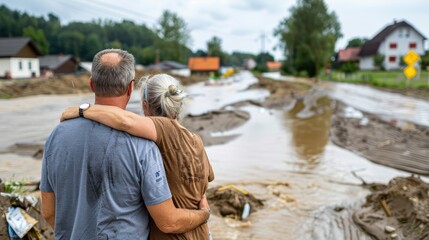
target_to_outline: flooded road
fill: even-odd
[[[209,187],[227,184],[234,184],[249,191],[265,201],[263,209],[251,215],[246,223],[213,216],[209,223],[215,239],[339,239],[346,238],[341,227],[333,227],[337,219],[333,216],[321,214],[338,206],[359,204],[369,191],[359,186],[361,182],[352,175],[353,171],[369,182],[379,182],[384,183],[396,176],[408,176],[408,173],[375,164],[356,154],[333,145],[328,139],[332,113],[330,97],[321,95],[316,100],[316,108],[309,108],[305,106],[311,99],[298,102],[288,112],[265,109],[257,106],[226,107],[230,110],[238,109],[250,113],[250,120],[242,126],[227,132],[212,133],[216,135],[238,135],[238,137],[226,144],[207,147],[206,150],[216,175],[215,181]],[[7,100],[0,100],[0,129],[1,133],[0,158],[0,178],[39,179],[41,161],[32,158],[3,152],[10,146],[16,143],[43,143],[53,128],[58,123],[60,114],[66,107],[87,102],[93,102],[91,93],[82,95],[52,96],[38,96]],[[248,90],[249,86],[258,80],[249,73],[245,72],[216,85],[197,84],[186,88],[190,97],[186,112],[196,115],[223,107],[236,102],[248,100],[259,101],[269,95],[266,90]],[[136,92],[127,108],[133,111],[140,112],[139,96]],[[353,229],[352,235],[357,239],[366,239],[359,229]]]
[[[329,96],[357,109],[384,117],[388,120],[393,119],[405,121],[425,126],[429,126],[429,102],[427,101],[406,96],[399,94],[386,92],[366,86],[346,83],[322,82],[318,85],[328,91]],[[276,80],[289,81],[298,81],[292,77],[282,76],[278,73],[268,73],[263,75]]]

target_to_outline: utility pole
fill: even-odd
[[[262,32],[257,39],[257,41],[260,41],[261,45],[261,53],[264,53],[265,51],[265,42],[269,40],[268,39],[265,33],[266,32]]]

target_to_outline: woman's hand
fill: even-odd
[[[79,117],[79,107],[75,106],[76,107],[70,107],[65,110],[62,114],[60,121],[62,122],[66,120],[75,118]]]

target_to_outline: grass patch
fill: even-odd
[[[429,89],[428,83],[429,71],[421,71],[420,76],[418,75],[413,79],[408,82],[405,76],[402,71],[359,71],[358,72],[346,75],[345,73],[337,71],[332,72],[331,77],[324,74],[320,75],[320,79],[333,81],[353,83],[367,84],[379,87],[392,88],[424,88]]]

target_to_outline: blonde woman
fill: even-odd
[[[145,116],[141,116],[117,107],[98,105],[92,105],[81,114],[86,118],[103,124],[119,130],[125,131],[133,135],[154,141],[160,149],[170,189],[173,196],[173,201],[177,208],[198,209],[198,204],[207,190],[208,182],[214,180],[214,174],[205,151],[203,143],[199,136],[189,131],[179,123],[180,115],[183,108],[184,92],[180,89],[179,82],[174,78],[166,74],[158,74],[144,80],[142,87],[142,103]],[[206,223],[191,231],[183,234],[166,234],[160,231],[152,221],[150,233],[150,239],[209,239],[209,231]],[[61,120],[79,117],[79,107],[70,107],[63,113]]]

